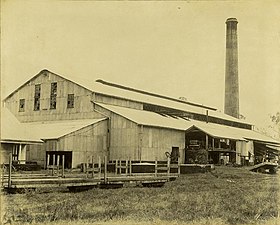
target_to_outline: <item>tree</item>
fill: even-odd
[[[272,125],[270,126],[275,133],[276,133],[276,136],[279,140],[280,138],[280,112],[278,112],[274,115],[270,115],[270,118],[272,122]]]

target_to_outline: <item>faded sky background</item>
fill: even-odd
[[[239,67],[240,93],[240,112],[250,121],[259,125],[264,125],[269,118],[269,114],[275,114],[280,108],[280,1],[199,1],[177,2],[124,2],[66,1],[27,1],[3,0],[1,7],[1,87],[2,99],[8,94],[44,68],[67,77],[81,77],[93,82],[97,79],[101,79],[150,91],[177,97],[184,96],[190,101],[216,107],[223,111],[224,97],[225,55],[225,22],[228,17],[236,17],[238,21]]]

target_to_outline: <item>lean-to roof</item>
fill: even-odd
[[[26,123],[27,126],[32,130],[38,134],[42,140],[53,139],[58,139],[66,135],[68,135],[74,132],[91,125],[96,124],[101,121],[105,120],[107,118],[102,118],[100,119],[94,119],[76,120],[58,121],[54,121],[38,122]]]
[[[39,135],[31,130],[29,128],[26,124],[22,123],[20,123],[17,119],[9,110],[5,108],[1,108],[1,143],[23,143],[27,144],[38,143],[42,143],[43,141],[41,140]]]

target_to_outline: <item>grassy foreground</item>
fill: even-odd
[[[182,175],[175,181],[167,183],[163,188],[148,188],[128,186],[122,189],[110,190],[94,189],[80,193],[35,191],[31,193],[10,195],[1,193],[2,209],[2,224],[65,224],[69,225],[80,224],[87,225],[91,224],[138,225],[158,225],[165,224],[171,225],[186,224],[190,225],[201,224],[209,225],[240,224],[280,224],[280,191],[279,174],[271,175],[252,173],[243,168],[237,168],[217,167],[212,173]]]

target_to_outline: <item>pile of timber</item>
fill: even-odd
[[[257,164],[249,168],[250,171],[262,173],[266,173],[273,174],[277,173],[278,169],[278,165],[277,163],[267,162],[262,162],[264,163]]]

